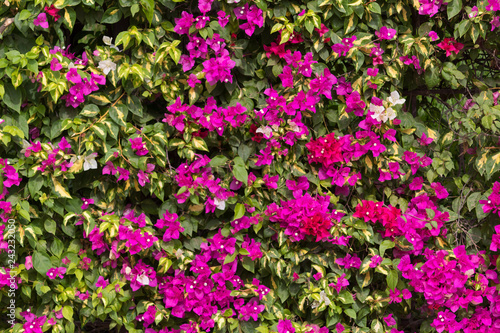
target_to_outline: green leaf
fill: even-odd
[[[38,272],[44,276],[44,278],[46,278],[46,274],[47,272],[52,266],[50,259],[46,254],[36,251],[35,251],[32,257],[33,261],[33,266],[37,272]]]
[[[105,13],[104,12],[103,17],[101,21],[102,24],[112,24],[116,23],[121,20],[122,16],[122,11],[118,8],[114,7],[110,7],[112,8],[107,9]]]
[[[19,114],[22,101],[22,94],[20,89],[16,89],[11,83],[6,82],[4,85],[5,93],[2,101],[10,108],[18,112]]]
[[[142,0],[140,1],[142,9],[145,15],[147,20],[148,20],[149,24],[151,24],[153,19],[154,14],[155,2],[154,0]]]
[[[80,115],[86,117],[90,117],[90,118],[94,117],[99,114],[100,110],[98,106],[94,104],[89,104],[85,105],[82,111],[81,113],[80,111]]]
[[[391,290],[394,290],[396,288],[398,281],[398,272],[395,270],[390,270],[386,278],[388,286]]]
[[[378,320],[376,319],[372,321],[371,326],[372,332],[377,333],[383,333],[384,331],[384,329],[382,323]]]
[[[56,257],[60,258],[64,248],[64,243],[63,245],[62,241],[57,238],[54,238],[54,239],[51,246],[51,251]]]
[[[200,137],[193,137],[192,140],[192,144],[193,148],[200,150],[206,151],[208,152],[209,150],[207,145],[205,141]]]
[[[357,316],[356,313],[356,311],[350,308],[346,309],[344,309],[344,313],[355,320],[356,320]]]
[[[234,210],[234,216],[233,220],[239,219],[240,218],[244,216],[246,210],[244,204],[240,203],[237,203]]]
[[[52,177],[52,181],[54,188],[55,192],[61,197],[66,198],[72,198],[63,185],[53,176]]]
[[[109,110],[110,117],[112,118],[114,122],[120,126],[126,126],[126,121],[125,123],[128,113],[128,107],[123,104],[116,104],[118,105],[111,106]]]
[[[387,240],[384,240],[381,244],[379,249],[380,255],[382,258],[384,255],[386,250],[394,247],[395,245],[395,243],[391,241]]]
[[[224,165],[228,160],[228,158],[222,155],[218,155],[211,159],[210,163],[208,164],[212,167],[216,167]]]
[[[233,161],[234,162],[233,173],[236,179],[248,185],[248,173],[246,169],[246,165],[241,157],[237,156]]]
[[[243,268],[244,268],[248,271],[255,273],[255,267],[254,269],[255,263],[255,261],[250,258],[251,257],[246,256],[244,258],[243,256],[242,262]]]
[[[277,32],[283,28],[283,24],[279,23],[276,23],[272,28],[271,30],[271,34],[275,33],[276,32]]]
[[[30,11],[29,11],[25,9],[23,10],[19,13],[19,20],[21,21],[25,20],[31,16],[31,15]]]
[[[55,235],[57,225],[55,221],[51,219],[47,219],[46,221],[45,219],[44,226],[45,230],[50,233]]]
[[[237,251],[236,251],[231,255],[226,255],[225,259],[223,263],[224,264],[230,263],[234,261],[235,260],[237,255],[238,255]]]
[[[64,12],[62,16],[64,25],[67,27],[70,32],[72,32],[75,24],[76,18],[76,13],[74,9],[70,7],[68,7],[64,9]]]
[[[39,174],[38,174],[30,179],[29,178],[28,187],[29,191],[32,196],[33,196],[38,193],[38,192],[41,188],[43,185],[44,181],[43,177]]]
[[[73,308],[70,306],[64,306],[62,310],[62,315],[63,313],[64,318],[70,321],[73,321]]]
[[[175,47],[171,47],[169,50],[169,54],[174,62],[175,62],[177,65],[180,60],[182,53],[180,50]]]
[[[479,205],[479,200],[481,196],[481,192],[474,192],[476,193],[472,193],[467,199],[467,207],[469,211],[471,211]]]
[[[447,8],[448,19],[450,19],[457,15],[460,12],[462,8],[462,0],[452,0],[451,3],[448,3]]]
[[[381,14],[381,8],[379,4],[375,2],[371,2],[367,7],[369,8],[367,9],[373,13],[380,14]]]

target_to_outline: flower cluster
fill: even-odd
[[[317,242],[322,241],[337,242],[340,240],[331,236],[330,230],[334,225],[334,221],[339,221],[344,214],[340,212],[336,211],[331,212],[328,207],[330,198],[329,196],[320,196],[313,198],[308,193],[304,195],[296,195],[296,198],[289,201],[281,201],[281,207],[274,203],[271,204],[265,212],[271,222],[275,222],[280,223],[280,227],[285,229],[283,234],[288,235],[291,241],[296,242],[303,240],[308,235],[315,237]]]
[[[164,298],[165,307],[171,309],[171,315],[180,318],[184,318],[188,312],[194,312],[200,319],[200,327],[204,330],[214,327],[214,317],[219,313],[223,313],[228,309],[232,309],[233,317],[237,312],[239,319],[246,321],[251,318],[256,321],[259,313],[263,311],[265,306],[257,303],[269,292],[269,288],[260,284],[258,280],[254,279],[253,284],[259,297],[251,298],[246,304],[244,299],[237,296],[231,296],[233,291],[241,289],[244,285],[240,277],[235,274],[237,267],[237,261],[224,264],[226,257],[235,253],[235,247],[236,239],[231,237],[225,238],[219,232],[205,242],[201,244],[201,253],[196,255],[190,265],[190,270],[195,276],[186,276],[187,271],[175,270],[175,275],[169,275],[159,278],[159,289]],[[214,259],[222,269],[216,271],[211,271],[210,264]],[[228,288],[230,282],[232,288]]]
[[[238,7],[234,9],[234,13],[237,19],[242,20],[246,20],[247,22],[239,26],[248,36],[252,36],[255,30],[255,26],[262,27],[264,22],[263,11],[255,5],[250,6],[247,2],[243,7]]]
[[[453,51],[457,55],[464,46],[462,43],[457,42],[454,38],[450,37],[451,38],[444,38],[443,41],[436,45],[440,48],[446,51],[446,56],[449,57]]]

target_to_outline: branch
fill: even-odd
[[[14,24],[15,19],[13,18],[10,18],[6,19],[2,25],[1,27],[0,25],[0,35],[4,33],[3,32],[8,28],[9,24],[10,26],[13,22]]]

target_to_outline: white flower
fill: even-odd
[[[392,120],[396,118],[396,113],[390,106],[388,109],[387,107],[386,113],[389,120]]]
[[[95,159],[98,155],[97,153],[91,153],[91,154],[85,157],[84,158],[84,162],[83,167],[84,171],[86,171],[90,169],[97,169],[97,163]],[[80,159],[80,156],[79,157]]]
[[[287,122],[291,127],[291,130],[295,132],[299,132],[301,131],[299,126],[293,121],[290,119],[288,119]]]
[[[374,112],[375,113],[370,116],[374,119],[375,119],[380,122],[386,122],[387,120],[387,116],[385,110],[386,109],[382,106],[378,106],[373,104],[370,104],[370,111]]]
[[[320,299],[319,301],[315,301],[311,304],[311,308],[313,309],[319,307],[324,302],[326,306],[330,305],[331,301],[326,295],[327,294],[323,291],[321,291],[320,294]]]
[[[26,151],[26,150],[30,145],[30,144],[27,140],[23,139],[22,141],[23,149],[21,150],[21,154],[23,154],[24,155]]]
[[[99,64],[98,68],[102,70],[105,75],[106,75],[112,70],[116,70],[116,64],[110,60],[102,60],[104,61],[100,61]]]
[[[214,198],[214,204],[216,205],[217,209],[222,210],[226,209],[225,208],[225,201],[223,200],[219,200],[218,198]]]
[[[150,280],[149,279],[146,275],[142,274],[141,275],[137,277],[137,282],[138,282],[142,285],[149,285]]]
[[[392,91],[390,97],[388,97],[387,101],[393,105],[403,104],[406,100],[404,99],[400,99],[400,96],[398,92],[396,91]]]
[[[262,133],[266,139],[269,139],[272,135],[272,128],[268,126],[260,126],[256,131],[256,133]]]
[[[112,46],[113,44],[112,42],[113,38],[108,36],[103,36],[103,40],[104,44],[108,46]]]
[[[227,3],[229,4],[238,3],[241,1],[239,0],[228,0]]]
[[[382,106],[380,106],[370,103],[370,108],[369,106],[370,111],[374,112],[375,113],[381,113],[386,109]]]
[[[320,303],[321,301],[323,302],[328,306],[331,302],[329,298],[327,297],[325,292],[323,291],[321,291],[320,294]]]

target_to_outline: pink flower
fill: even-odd
[[[389,304],[393,303],[401,303],[402,301],[401,297],[400,296],[401,293],[400,290],[396,289],[392,290],[390,290],[389,296],[390,300]]]
[[[413,191],[419,190],[423,189],[422,188],[423,181],[423,177],[415,177],[412,182],[409,186],[410,190],[415,190]]]
[[[82,198],[83,204],[81,207],[82,210],[84,210],[88,208],[90,204],[94,204],[94,200],[92,199],[91,199]]]
[[[439,38],[438,34],[434,31],[430,31],[429,33],[429,37],[430,37],[432,41],[435,41],[439,39]]]
[[[279,320],[277,327],[278,333],[295,333],[296,330],[295,329],[292,324],[291,320]]]
[[[32,256],[27,256],[25,260],[25,267],[28,271],[29,270],[33,267],[32,260]]]
[[[433,142],[433,139],[428,137],[427,137],[425,133],[422,133],[422,135],[420,139],[418,140],[419,142],[422,146],[426,146]]]
[[[218,21],[222,28],[223,28],[228,24],[230,15],[227,15],[224,11],[220,11],[216,14],[218,14]]]
[[[52,268],[48,270],[46,274],[50,279],[54,279],[57,277],[63,279],[67,269],[64,267],[60,267],[56,268]]]
[[[62,69],[62,65],[59,62],[57,58],[53,58],[50,64],[50,67],[52,71],[58,71]]]
[[[55,8],[55,7],[52,3],[52,5],[48,7],[46,6],[44,7],[44,11],[50,15],[54,18],[54,21],[56,21],[61,17],[58,13],[60,9]]]
[[[390,40],[394,38],[396,34],[396,30],[394,29],[387,28],[386,26],[383,26],[380,30],[375,32],[375,33],[380,39],[385,40]]]
[[[392,326],[396,325],[396,322],[394,318],[392,318],[393,314],[389,314],[389,315],[383,318],[387,326]]]
[[[446,56],[449,57],[453,51],[457,55],[460,51],[464,46],[464,45],[458,42],[453,38],[445,38],[441,43],[437,44],[438,47],[446,51]]]
[[[118,181],[123,180],[127,180],[129,179],[130,171],[126,170],[126,169],[119,167],[118,168],[119,178],[117,179]]]
[[[314,279],[317,281],[321,279],[322,278],[322,274],[321,272],[317,272],[317,273],[313,275]]]
[[[149,151],[148,150],[143,142],[141,137],[136,137],[138,138],[129,139],[129,140],[131,144],[131,148],[135,151],[136,155],[141,156],[147,155]]]
[[[192,88],[195,88],[196,84],[201,82],[194,74],[190,74],[190,75],[187,81],[189,86]]]
[[[379,266],[383,259],[381,256],[377,255],[376,255],[374,256],[373,256],[369,265],[369,267],[373,268],[377,268],[375,267]]]
[[[435,191],[435,194],[438,199],[443,199],[447,198],[449,193],[448,192],[445,187],[444,187],[438,182],[436,182],[431,184],[431,189],[432,187]]]
[[[374,77],[378,75],[379,69],[377,68],[368,68],[367,71],[367,75]]]
[[[95,285],[97,286],[95,287],[100,287],[105,288],[108,284],[109,286],[109,280],[105,280],[103,276],[99,276],[99,277]]]
[[[76,68],[70,68],[66,75],[66,79],[71,82],[75,84],[81,83],[82,81],[82,79],[78,72]]]
[[[337,323],[335,327],[337,333],[342,333],[345,329],[345,328],[341,323]]]
[[[37,17],[33,22],[35,26],[39,26],[45,29],[49,28],[49,23],[48,25],[47,17],[45,13],[40,13]]]
[[[278,188],[277,183],[277,182],[279,179],[279,175],[276,175],[271,177],[267,174],[265,174],[263,178],[263,180],[268,188],[276,189]]]
[[[492,31],[496,28],[500,26],[500,16],[495,16],[492,20],[491,22],[490,20],[491,27],[491,31]]]
[[[299,275],[295,272],[293,274],[293,281],[297,281],[295,280],[299,279]]]
[[[498,251],[498,250],[500,247],[500,225],[495,226],[496,235],[495,233],[492,237],[492,241],[490,246],[490,250],[493,251]]]
[[[71,261],[66,257],[64,257],[61,261],[62,263],[66,265],[70,263]]]

